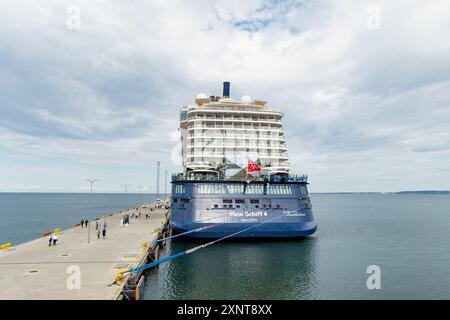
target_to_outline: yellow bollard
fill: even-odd
[[[116,284],[120,285],[122,284],[123,274],[124,273],[119,273],[116,277]]]
[[[62,231],[61,230],[60,228],[56,228],[55,230],[54,228],[54,233],[57,234],[58,234]]]
[[[0,248],[5,251],[9,250],[9,249],[11,245],[11,243],[8,243],[1,245]]]

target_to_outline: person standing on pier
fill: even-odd
[[[80,224],[83,229],[84,225],[84,219],[82,219],[80,223]]]
[[[48,239],[49,243],[48,247],[49,246],[53,245],[52,244],[52,242],[53,238],[51,233]]]
[[[56,243],[58,239],[58,237],[56,233],[53,233],[52,239],[53,241],[53,246],[56,246]]]
[[[99,240],[101,233],[100,228],[98,228],[97,233],[97,237]]]
[[[103,238],[104,239],[105,239],[106,233],[106,228],[103,228],[102,232]]]

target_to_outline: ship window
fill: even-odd
[[[254,203],[259,204],[260,200],[258,199],[250,199],[250,203],[252,204],[256,204]]]
[[[185,193],[185,186],[180,184],[176,185],[175,186],[175,193],[177,194],[181,194]]]
[[[245,203],[245,199],[235,199],[235,203],[238,204],[239,203],[240,204],[244,204]]]
[[[246,194],[263,194],[264,190],[264,187],[265,186],[257,184],[259,185],[247,185],[246,190]]]
[[[241,206],[240,205],[236,205],[236,208],[241,208]]]
[[[187,198],[181,198],[180,201],[182,203],[189,203],[189,199]]]
[[[287,195],[292,194],[292,187],[289,185],[269,185],[267,189],[267,194],[278,195]]]
[[[197,192],[201,194],[221,194],[225,193],[225,190],[224,185],[220,184],[198,184],[197,187]]]
[[[259,208],[259,205],[255,205],[255,208]]]
[[[227,185],[229,195],[230,194],[243,194],[244,192],[244,185],[240,184],[229,184],[231,185]]]
[[[232,199],[223,199],[223,203],[232,204]]]
[[[218,204],[214,204],[213,207],[215,208],[219,208],[219,205]]]
[[[177,203],[178,198],[177,200],[177,198],[174,198],[172,199],[173,203]]]
[[[305,186],[300,186],[300,190],[302,195],[306,195],[308,194],[307,187]]]

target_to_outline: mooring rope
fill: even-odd
[[[171,236],[166,237],[161,239],[155,240],[155,242],[162,242],[166,240],[175,238],[181,236],[196,232],[197,232],[212,228],[216,226],[218,226],[213,224],[211,225],[204,226],[194,229],[181,233]]]
[[[235,232],[226,236],[207,243],[192,248],[184,251],[179,252],[142,266],[130,269],[124,272],[124,274],[129,272],[134,273],[159,265],[163,263],[177,258],[186,255],[190,254],[200,249],[205,248],[211,245],[224,240],[258,227],[274,220],[279,219],[289,214],[290,213],[286,213],[286,214],[264,221],[256,225],[251,226],[242,230]]]

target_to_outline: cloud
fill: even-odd
[[[77,175],[101,172],[106,188],[115,189],[120,180],[134,180],[136,184],[147,185],[154,180],[155,162],[160,160],[170,172],[180,168],[169,159],[176,143],[169,138],[177,127],[179,107],[188,103],[200,92],[219,94],[222,80],[232,81],[232,96],[250,95],[280,107],[284,112],[290,159],[295,170],[310,173],[312,191],[383,191],[390,189],[450,188],[447,175],[437,168],[448,167],[448,126],[450,122],[449,41],[450,21],[446,16],[450,6],[447,1],[377,1],[381,10],[380,29],[373,30],[367,27],[367,7],[374,3],[367,1],[170,1],[134,1],[133,5],[120,1],[39,1],[17,1],[14,6],[3,6],[0,18],[0,78],[2,85],[0,101],[0,164],[13,170],[34,167],[33,175],[10,176],[1,172],[0,187],[5,190],[13,178],[17,190],[33,185],[45,190],[71,188],[69,182],[63,181],[64,167],[71,172],[72,184],[79,184]],[[67,28],[67,8],[72,5],[79,6],[81,27],[78,31]],[[44,176],[47,183],[34,182]]]

